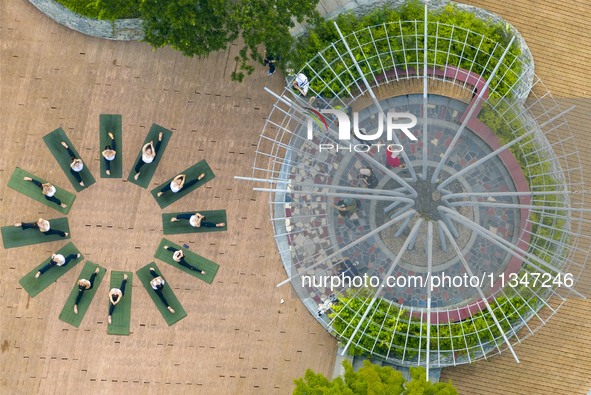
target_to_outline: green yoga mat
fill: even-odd
[[[209,260],[178,245],[166,239],[162,239],[156,251],[154,256],[162,261],[183,271],[210,284],[213,282],[219,268],[219,265],[214,262]],[[185,260],[190,264],[206,272],[204,275],[186,268],[173,260],[173,253],[163,248],[164,245],[182,250],[185,256]]]
[[[153,123],[146,137],[140,148],[139,152],[134,161],[128,177],[128,181],[144,188],[148,187],[169,142],[172,136],[172,131]],[[158,152],[152,163],[143,165],[140,171],[140,175],[137,181],[134,179],[135,173],[134,167],[138,162],[141,159],[143,146],[151,141],[155,144],[158,140],[158,136],[160,132],[163,132],[162,142]]]
[[[124,274],[128,275],[127,283],[125,289],[125,291],[121,301],[115,307],[112,317],[112,324],[108,324],[107,329],[107,333],[111,335],[130,335],[130,329],[131,308],[132,292],[132,272],[125,272],[113,271],[111,273],[109,291],[113,288],[120,288]],[[107,316],[108,314],[108,310],[111,302],[107,301]]]
[[[100,124],[99,131],[100,135],[99,140],[99,144],[101,154],[100,159],[100,174],[101,178],[122,178],[122,155],[123,151],[122,142],[122,116],[118,114],[100,114]],[[105,160],[102,155],[102,152],[107,145],[111,145],[111,140],[107,133],[111,131],[114,135],[116,147],[116,156],[110,163],[110,175],[106,175],[106,169]]]
[[[76,197],[77,196],[61,188],[54,184],[52,184],[56,189],[55,197],[61,200],[61,202],[67,205],[67,207],[63,208],[59,205],[46,199],[39,187],[30,181],[23,180],[23,177],[30,177],[42,183],[49,182],[18,167],[16,167],[8,183],[9,187],[39,202],[64,214],[69,212]]]
[[[210,167],[204,159],[194,165],[176,175],[152,190],[151,194],[162,209],[177,201],[196,189],[204,185],[216,177]],[[197,177],[204,172],[205,176],[195,184],[188,187],[184,187],[179,191],[175,193],[166,190],[162,196],[158,197],[157,194],[163,187],[170,184],[173,179],[179,174],[186,174],[185,184],[188,182],[193,180]]]
[[[59,319],[75,327],[79,327],[106,273],[106,270],[98,265],[86,260],[85,265],[76,281],[70,294],[59,316]],[[78,288],[78,281],[81,279],[85,279],[89,280],[91,276],[97,267],[100,269],[94,280],[92,288],[83,292],[83,295],[78,305],[78,314],[75,314],[73,309],[75,301],[79,293]]]
[[[35,278],[35,274],[46,264],[51,260],[51,255],[34,269],[18,281],[25,291],[32,297],[34,297],[44,290],[58,279],[65,274],[85,258],[81,254],[80,258],[74,258],[65,266],[54,266],[50,268],[43,274],[39,278]],[[71,242],[54,253],[60,254],[66,257],[70,254],[80,253],[78,249]]]
[[[64,237],[57,235],[45,235],[36,228],[22,230],[21,227],[16,227],[12,225],[1,227],[3,243],[5,249],[18,247],[49,242],[70,239],[71,235]],[[48,220],[50,221],[50,228],[60,230],[69,233],[70,231],[68,221],[66,217]]]
[[[151,261],[151,263],[136,271],[137,277],[141,282],[168,325],[170,326],[179,321],[187,316],[187,314],[175,295],[171,286],[155,263]],[[155,270],[165,281],[164,287],[162,293],[168,303],[176,311],[172,314],[162,302],[149,283],[153,278],[148,269],[152,266]]]
[[[77,192],[79,192],[95,183],[95,180],[88,168],[87,163],[79,154],[76,150],[74,146],[61,127],[44,136],[43,139],[47,146]],[[85,185],[86,186],[81,186],[73,175],[71,174],[70,169],[71,158],[66,149],[61,144],[62,140],[66,143],[78,158],[82,159],[84,163],[84,167],[80,174]]]
[[[163,228],[164,235],[173,234],[200,233],[211,232],[227,231],[227,218],[225,210],[214,210],[210,211],[197,211],[177,213],[166,213],[162,214]],[[224,222],[226,225],[222,227],[194,227],[190,225],[188,220],[181,220],[174,222],[170,222],[171,218],[175,217],[180,214],[194,214],[198,212],[206,217],[206,222],[219,223]]]

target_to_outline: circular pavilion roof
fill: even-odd
[[[580,239],[584,198],[580,159],[564,116],[568,109],[560,108],[539,79],[533,75],[532,65],[509,50],[518,42],[494,43],[490,52],[480,49],[468,61],[472,67],[457,62],[450,48],[470,42],[484,42],[489,39],[469,30],[451,38],[439,35],[440,29],[424,37],[422,20],[367,27],[373,32],[382,29],[385,34],[350,34],[318,54],[301,70],[311,81],[308,97],[296,96],[289,88],[280,94],[260,138],[252,178],[268,183],[262,190],[271,191],[270,206],[276,241],[290,282],[310,312],[350,350],[403,365],[447,366],[471,362],[509,349],[517,359],[512,347],[543,325],[572,293],[589,253],[588,241]],[[409,130],[418,140],[414,141],[398,129],[387,139],[389,111],[415,115],[417,123]],[[338,110],[349,116],[354,131],[350,140],[339,139],[339,120],[325,109]],[[425,49],[424,42],[444,42],[451,52],[442,52],[440,47]],[[376,179],[365,183],[360,170],[369,168]],[[414,37],[410,40],[402,26],[415,25]],[[404,149],[395,160],[390,152],[399,144]],[[396,50],[382,41],[405,43]],[[364,135],[380,135],[372,140],[363,140]]]

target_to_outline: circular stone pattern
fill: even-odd
[[[466,260],[474,276],[492,276],[496,278],[505,271],[512,256],[468,226],[461,226],[447,214],[442,213],[441,207],[451,209],[473,224],[474,228],[481,227],[514,243],[519,234],[521,214],[519,209],[481,206],[450,206],[456,199],[445,199],[446,195],[456,194],[516,191],[512,177],[502,161],[496,157],[475,166],[473,170],[462,175],[440,188],[443,181],[497,149],[467,127],[436,178],[433,175],[461,124],[460,117],[466,110],[466,104],[460,101],[433,95],[429,96],[430,117],[421,118],[422,98],[419,94],[383,100],[381,105],[385,112],[389,109],[416,114],[419,123],[411,131],[420,137],[426,121],[428,137],[427,161],[422,160],[423,147],[414,141],[403,144],[408,162],[407,167],[383,168],[358,153],[343,153],[333,183],[347,188],[353,185],[363,188],[363,183],[355,179],[361,168],[370,167],[379,180],[376,189],[359,192],[357,216],[342,218],[334,209],[328,218],[338,248],[347,248],[345,255],[355,262],[358,272],[383,279],[394,265],[391,275],[407,279],[412,276],[420,276],[424,281],[428,272],[437,276],[463,276],[466,271],[462,258]],[[435,288],[431,294],[432,306],[448,308],[458,306],[462,307],[478,300],[479,296],[473,287],[456,286],[450,282]],[[386,288],[381,295],[399,304],[425,308],[428,295],[426,287],[406,286]],[[365,200],[377,191],[399,191],[412,200],[412,204],[386,200]],[[379,232],[379,237],[370,237],[351,247],[347,245],[408,211],[414,211],[407,221],[401,220]],[[377,116],[368,109],[360,112],[359,127],[366,129],[367,133],[375,133]],[[396,259],[415,225],[420,220],[415,237],[410,238],[411,245]],[[387,166],[386,154],[375,149],[372,158]],[[454,235],[452,243],[440,228],[446,222]],[[518,203],[515,197],[497,197],[495,202]],[[431,268],[428,261],[427,245],[432,247]],[[432,235],[428,235],[428,223],[432,223]],[[483,284],[483,291],[487,292],[491,284]],[[396,177],[402,178],[409,187],[405,187]],[[384,139],[372,144],[388,144]],[[423,165],[426,170],[426,177],[422,175]],[[459,256],[453,244],[462,252]]]

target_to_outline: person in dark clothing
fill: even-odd
[[[88,280],[84,279],[80,279],[78,282],[78,294],[75,300],[73,309],[75,314],[78,314],[78,305],[82,298],[84,294],[84,292],[93,288],[95,278],[100,271],[100,267],[97,267]]]
[[[116,155],[116,141],[112,132],[108,132],[108,135],[110,139],[110,144],[106,146],[102,152],[102,154],[105,164],[105,171],[107,175],[110,175],[110,163],[115,159]]]
[[[137,180],[139,179],[141,167],[145,164],[152,163],[156,156],[160,148],[162,140],[163,134],[164,133],[160,132],[158,138],[158,140],[154,146],[153,140],[143,146],[141,158],[139,159],[134,168],[135,172],[134,179]]]
[[[201,173],[197,178],[192,180],[188,182],[185,182],[187,176],[184,174],[177,175],[170,183],[161,188],[157,195],[159,198],[163,194],[168,191],[175,193],[179,192],[182,188],[188,188],[195,184],[205,177],[205,173]]]
[[[72,161],[70,164],[70,172],[75,178],[81,186],[84,186],[84,183],[80,174],[84,167],[83,161],[79,158],[77,158],[73,151],[69,147],[63,140],[61,144],[67,151],[70,156]]]
[[[182,219],[184,220],[188,220],[190,225],[193,227],[221,227],[226,226],[224,222],[217,223],[209,222],[205,222],[206,217],[198,212],[194,214],[180,214],[172,218],[171,217],[171,222],[176,222]]]
[[[359,177],[363,184],[365,184],[367,187],[372,189],[376,187],[378,183],[378,180],[373,171],[371,168],[362,168],[359,172]]]
[[[108,323],[111,324],[112,322],[112,314],[114,310],[116,305],[121,301],[124,295],[126,285],[128,277],[125,273],[121,284],[119,288],[114,288],[110,290],[109,294],[110,306],[109,305]]]
[[[50,260],[46,265],[42,266],[36,274],[34,278],[38,278],[53,266],[57,266],[61,267],[63,266],[67,266],[69,262],[73,259],[77,259],[82,255],[78,254],[70,254],[66,257],[60,254],[53,254]]]
[[[150,267],[149,271],[153,278],[150,282],[152,288],[158,296],[162,302],[167,308],[171,313],[175,313],[174,309],[170,305],[162,293],[162,289],[164,288],[165,280],[156,272],[154,268]]]
[[[185,258],[184,253],[180,250],[175,249],[177,248],[170,247],[165,245],[163,248],[173,253],[173,260],[178,263],[182,266],[186,267],[192,271],[196,271],[203,275],[204,274],[206,274],[206,272],[198,268],[193,266],[186,261]]]
[[[23,177],[23,180],[31,182],[36,185],[41,189],[42,193],[47,200],[52,202],[62,207],[66,209],[67,205],[62,203],[61,200],[54,196],[56,192],[56,187],[48,183],[43,183],[30,177]]]
[[[268,77],[276,72],[275,62],[279,60],[281,58],[277,55],[274,55],[270,53],[265,52],[265,54],[264,65],[268,65],[269,66],[269,70],[267,73]]]
[[[70,234],[68,232],[64,232],[60,230],[52,229],[50,227],[50,222],[40,217],[37,222],[31,223],[23,223],[19,222],[14,224],[15,227],[20,227],[24,230],[27,229],[36,228],[40,230],[43,234],[47,236],[56,234],[62,237],[66,237]]]

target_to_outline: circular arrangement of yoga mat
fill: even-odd
[[[17,166],[8,182],[9,187],[67,216],[75,201],[77,195]],[[59,319],[74,326],[79,327],[107,272],[107,268],[87,260],[76,280],[60,314]],[[153,261],[138,269],[135,273],[167,324],[172,325],[188,315],[158,265]],[[186,244],[180,245],[163,237],[155,250],[154,257],[211,285],[219,268],[218,264],[191,251]],[[80,173],[75,174],[69,169],[72,157],[81,158],[76,148],[63,129],[59,128],[44,136],[43,140],[75,190],[79,192],[95,184],[96,180],[86,165]],[[122,116],[117,114],[100,114],[99,141],[101,149],[108,146],[117,152],[115,159],[109,162],[100,157],[100,178],[122,178],[123,172]],[[51,256],[44,260],[18,282],[31,297],[36,296],[85,259],[72,241],[54,252],[64,256],[80,254],[63,266],[53,266],[37,278],[36,273],[50,262]],[[158,192],[170,184],[174,176],[150,191],[162,210],[215,178],[215,174],[204,159],[177,174],[186,174],[186,186],[176,193],[168,192],[158,197]],[[172,135],[172,131],[153,123],[142,146],[155,141],[157,153],[153,161],[142,165],[139,177],[135,177],[135,166],[142,157],[141,148],[126,180],[146,190],[149,185]],[[127,275],[124,295],[112,313],[112,319],[107,328],[108,335],[130,335],[130,327],[133,272],[111,271],[109,288],[121,288],[123,279]],[[225,210],[198,211],[211,223],[225,225],[193,227],[186,220],[171,222],[177,216],[195,214],[196,210],[187,212],[162,213],[163,234],[167,235],[227,231],[227,216]],[[8,225],[1,228],[4,248],[11,248],[72,238],[71,236],[45,235],[35,229],[25,230],[13,225]],[[166,285],[161,291],[162,296],[175,311],[170,311],[150,285],[152,278],[150,267],[165,280]],[[55,196],[60,203],[47,199],[36,184],[23,178],[27,177],[42,183],[50,182],[56,189]],[[176,262],[171,251],[164,249],[166,245],[171,250],[182,250],[186,262],[204,272],[195,271]],[[91,279],[92,287],[84,292],[77,305],[77,313],[73,309],[79,293],[78,284],[79,279]],[[69,233],[70,229],[67,217],[49,219],[52,227]],[[104,306],[106,318],[108,304],[105,297]],[[112,140],[108,133],[114,134]]]

